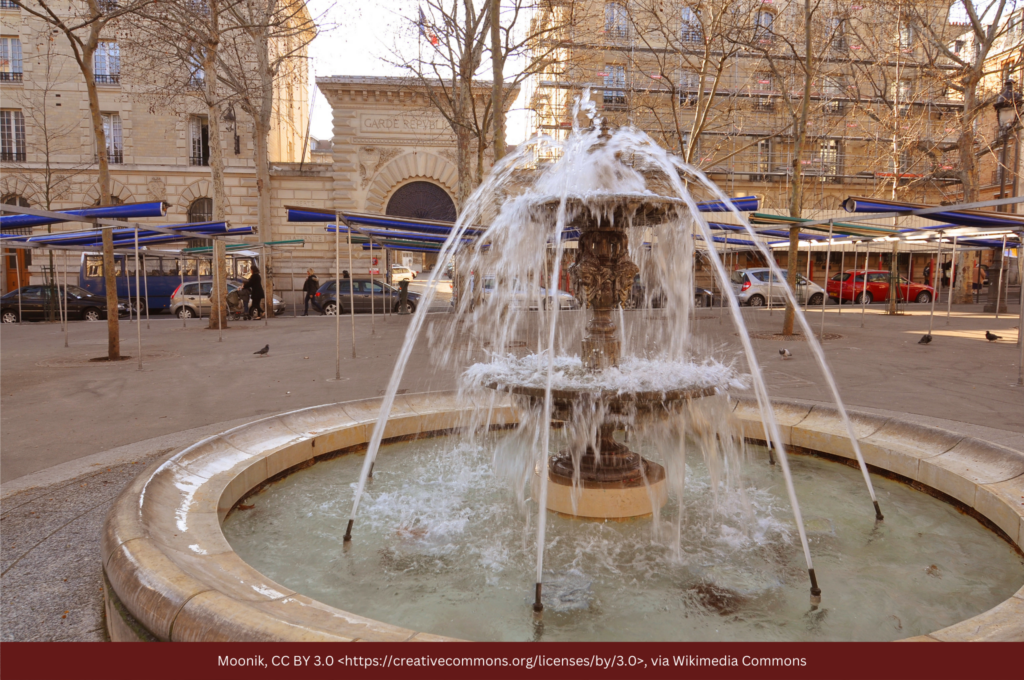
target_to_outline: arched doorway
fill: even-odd
[[[27,268],[32,265],[32,254],[30,250],[14,249],[4,249],[4,293],[15,290],[20,287],[30,285],[30,276]],[[22,196],[14,194],[7,194],[0,199],[3,204],[21,207],[30,207],[30,203]],[[14,234],[32,235],[32,227],[10,228],[5,231]]]
[[[187,218],[188,222],[193,223],[210,222],[213,218],[213,206],[212,199],[208,197],[202,197],[193,201],[189,207],[187,213]],[[190,239],[187,243],[187,247],[204,247],[212,245],[212,239]]]
[[[443,188],[431,182],[423,181],[415,181],[401,187],[393,194],[388,203],[385,214],[400,217],[446,221],[456,221],[456,210],[454,202]]]

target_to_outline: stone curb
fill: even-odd
[[[204,439],[151,466],[123,491],[108,512],[101,543],[109,636],[116,641],[145,639],[141,632],[164,641],[352,641],[449,640],[443,637],[401,628],[327,606],[277,584],[245,563],[229,546],[220,525],[237,502],[268,479],[319,456],[367,444],[384,400],[370,399],[314,407],[257,420]],[[866,463],[937,489],[982,514],[1020,547],[1024,542],[1024,453],[974,438],[889,417],[850,412]],[[385,440],[483,425],[488,420],[449,392],[397,396],[384,436]],[[852,447],[836,410],[826,406],[773,401],[784,445],[798,446],[840,457],[853,458]],[[915,640],[1024,641],[1024,587],[1005,602],[972,618]],[[756,402],[740,398],[733,409],[745,437],[765,439]],[[509,400],[495,396],[488,421],[498,426],[517,422]]]

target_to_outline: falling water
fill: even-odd
[[[547,460],[551,451],[552,389],[585,389],[618,390],[620,394],[698,386],[716,389],[723,395],[695,401],[660,423],[641,423],[624,416],[617,423],[653,441],[665,460],[669,491],[681,499],[685,485],[686,435],[692,434],[717,486],[736,489],[740,485],[738,472],[744,449],[742,437],[732,427],[723,389],[742,387],[745,380],[693,337],[690,330],[693,303],[695,239],[702,238],[739,335],[769,442],[778,455],[815,595],[814,576],[810,552],[784,446],[759,365],[725,269],[692,191],[700,190],[727,204],[781,279],[781,272],[742,214],[732,208],[727,196],[700,172],[658,146],[643,132],[623,128],[604,135],[588,92],[574,104],[573,131],[563,143],[541,134],[500,160],[465,205],[453,231],[442,247],[426,293],[410,324],[383,401],[356,490],[345,538],[349,538],[396,394],[414,344],[422,331],[444,264],[455,257],[458,297],[454,313],[430,324],[427,335],[438,363],[466,369],[459,391],[479,404],[484,392],[493,406],[495,384],[533,384],[544,391],[543,407],[530,409],[522,399],[514,399],[520,411],[519,433],[495,452],[495,469],[511,482],[521,506],[525,506],[525,487],[537,476],[533,497],[540,507],[536,529],[538,594],[542,579],[546,524]],[[637,329],[627,333],[624,312],[618,311],[624,354],[620,366],[589,374],[564,350],[575,353],[586,312],[569,315],[569,324],[558,324],[564,301],[558,287],[566,240],[575,239],[570,227],[583,210],[608,222],[615,218],[614,205],[674,200],[656,229],[624,212],[631,256],[640,269],[641,281],[658,281],[663,292],[665,312],[658,323],[642,314],[642,347],[635,349]],[[843,418],[873,502],[875,494],[852,427],[819,343],[787,284],[782,285]],[[609,417],[600,407],[577,405],[558,438],[576,452],[590,444],[599,457],[597,426]],[[489,409],[477,409],[475,425],[489,425]],[[541,166],[534,159],[557,153],[562,157],[555,163]],[[525,354],[532,336],[537,338],[537,353]],[[677,538],[682,532],[681,512],[674,527]],[[547,253],[554,247],[554,267],[549,267]],[[589,128],[578,125],[583,116],[591,120]],[[574,500],[580,482],[574,477]]]

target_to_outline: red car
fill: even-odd
[[[889,297],[890,272],[883,270],[856,270],[836,274],[827,283],[827,292],[831,299],[838,301],[847,301],[862,302],[862,294],[866,298],[865,302],[886,301]],[[934,289],[928,285],[909,282],[902,276],[897,276],[898,284],[897,300],[921,303],[930,303],[934,294]],[[867,280],[865,285],[865,275]]]

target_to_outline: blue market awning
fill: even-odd
[[[378,250],[383,249],[400,251],[421,252],[426,252],[437,253],[441,251],[439,247],[416,246],[394,245],[385,243],[383,245],[375,243],[373,245],[373,250]],[[371,243],[365,243],[361,246],[363,250],[371,250]]]
[[[952,208],[947,211],[935,212],[920,216],[931,220],[947,222],[958,226],[1000,228],[1024,228],[1024,216],[1007,213],[988,212],[979,210],[957,210]],[[846,212],[865,213],[877,213],[920,210],[934,206],[860,197],[849,197],[842,203]]]
[[[102,242],[102,230],[79,231],[31,236],[14,236],[12,240],[23,242],[52,245],[74,245],[80,242]],[[221,221],[219,222],[187,223],[161,226],[166,229],[189,231],[199,233],[224,233],[227,228],[227,222]],[[134,239],[135,230],[128,228],[116,228],[111,231],[115,240],[128,235]],[[188,237],[177,237],[150,230],[139,230],[139,239],[153,236],[162,235],[174,238],[190,238]],[[7,234],[1,235],[6,238]]]
[[[72,221],[77,221],[78,217],[93,218],[126,219],[156,217],[162,217],[166,215],[166,204],[161,201],[155,202],[125,204],[75,210],[66,210],[56,211],[69,216],[66,220],[22,214],[0,216],[0,230],[7,229],[41,226]]]
[[[436,235],[447,236],[454,227],[454,222],[410,218],[350,212],[340,212],[341,218],[356,226],[365,226]],[[285,206],[288,212],[288,222],[311,222],[334,223],[337,215],[334,211],[300,207]],[[464,232],[467,236],[480,234],[484,230],[477,228],[469,228]]]
[[[730,199],[729,201],[735,209],[741,212],[751,212],[759,210],[759,200],[757,196],[748,196]],[[709,201],[705,202],[699,202],[697,205],[700,212],[731,212],[732,208],[724,202],[720,201]]]

